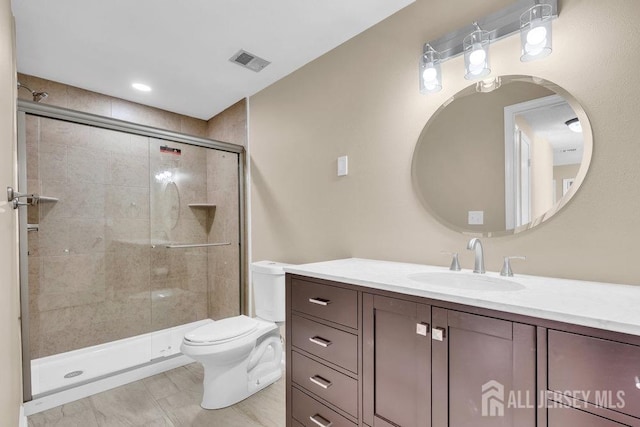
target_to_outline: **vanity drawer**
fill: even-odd
[[[292,317],[292,345],[353,372],[357,374],[357,359],[358,353],[357,342],[357,336],[301,317],[294,315]]]
[[[296,388],[292,388],[292,415],[297,421],[301,422],[304,426],[311,427],[331,426],[332,427],[354,427],[357,425],[337,413],[318,402]]]
[[[334,370],[326,366],[296,352],[292,352],[292,380],[296,383],[318,396],[354,416],[357,417],[357,402],[358,384],[356,380]]]
[[[624,427],[624,425],[584,411],[570,408],[555,408],[549,409],[548,418],[548,427],[620,427]]]
[[[357,321],[358,305],[357,292],[352,290],[321,284],[306,281],[294,278],[292,281],[292,309],[298,311],[352,328],[357,329],[358,325]]]
[[[575,398],[619,412],[640,418],[640,347],[632,345],[564,332],[550,330],[548,334],[548,386],[550,390],[563,392],[574,391]]]

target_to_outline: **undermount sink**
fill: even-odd
[[[526,289],[523,285],[510,280],[478,274],[470,274],[459,272],[426,272],[411,274],[406,276],[411,280],[429,285],[465,290],[488,291],[516,291]]]

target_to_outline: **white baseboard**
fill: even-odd
[[[37,398],[31,401],[24,403],[22,410],[26,416],[32,415],[71,402],[105,391],[145,378],[173,369],[189,364],[194,362],[192,358],[182,355],[177,356],[129,370],[110,376],[65,390]],[[24,427],[27,427],[26,417]]]
[[[25,410],[24,405],[21,405],[20,407],[19,418],[19,427],[28,427],[28,423],[27,418],[25,414]]]

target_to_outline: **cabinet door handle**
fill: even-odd
[[[636,376],[635,379],[635,385],[637,389],[640,389],[640,377]]]
[[[309,380],[320,387],[324,389],[328,389],[332,384],[331,381],[329,381],[318,375],[317,375],[310,377]]]
[[[430,330],[430,326],[429,323],[421,322],[420,323],[416,323],[416,334],[424,336],[427,336]]]
[[[314,337],[310,337],[309,340],[311,342],[322,347],[326,348],[332,344],[332,342],[321,337],[316,336]]]
[[[309,417],[310,420],[318,426],[321,427],[331,427],[333,423],[318,414]]]
[[[432,339],[438,341],[443,341],[446,337],[446,329],[441,327],[433,327],[432,332]]]
[[[318,298],[310,298],[307,300],[311,303],[318,305],[324,306],[328,306],[329,305],[331,301],[326,299]]]

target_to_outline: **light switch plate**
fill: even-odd
[[[468,224],[471,225],[483,225],[484,223],[484,211],[468,211]]]
[[[337,175],[340,176],[344,176],[348,175],[348,156],[342,156],[337,159]]]

